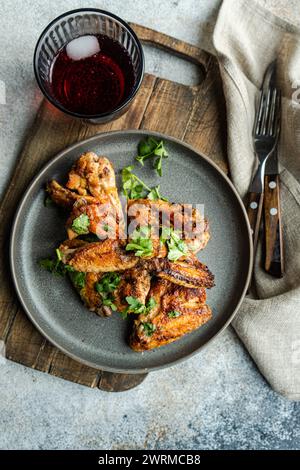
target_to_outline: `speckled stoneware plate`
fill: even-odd
[[[242,202],[228,178],[209,160],[185,144],[173,138],[154,133],[150,134],[164,139],[170,156],[164,163],[164,173],[162,179],[157,176],[150,164],[142,168],[138,168],[137,173],[151,185],[160,183],[162,193],[175,202],[204,204],[205,214],[209,220],[211,231],[211,239],[204,251],[199,253],[199,257],[214,273],[216,286],[208,292],[207,302],[213,309],[213,319],[196,331],[171,344],[148,352],[138,353],[131,350],[127,343],[130,321],[122,319],[116,312],[111,318],[101,318],[85,309],[67,279],[51,275],[39,267],[38,260],[52,254],[55,247],[66,238],[64,226],[66,217],[56,207],[44,208],[45,193],[43,188],[47,180],[55,178],[63,182],[71,166],[80,154],[88,150],[108,157],[112,162],[118,175],[120,168],[134,163],[138,142],[150,132],[136,131],[119,131],[98,135],[77,144],[63,151],[47,164],[35,178],[26,192],[16,214],[11,237],[11,265],[13,277],[19,298],[30,319],[45,337],[64,352],[79,361],[99,369],[118,372],[140,373],[172,365],[197,352],[230,323],[245,294],[249,280],[252,255],[250,229]]]

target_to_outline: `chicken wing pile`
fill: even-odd
[[[207,322],[212,316],[211,310],[206,303],[206,289],[214,286],[214,277],[207,267],[198,260],[196,253],[205,247],[210,237],[208,223],[195,208],[180,204],[173,204],[164,200],[136,199],[128,200],[124,208],[119,198],[114,169],[108,158],[87,151],[76,161],[68,175],[68,179],[64,187],[55,180],[48,182],[47,191],[53,202],[67,210],[68,214],[66,224],[67,239],[58,247],[59,258],[86,307],[97,314],[108,317],[116,310],[124,317],[130,316],[134,319],[132,331],[129,341],[131,348],[136,351],[143,351],[159,347],[176,340]]]

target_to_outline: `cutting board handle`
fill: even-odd
[[[207,69],[207,67],[210,56],[204,51],[198,47],[185,42],[160,32],[151,29],[144,26],[133,23],[129,23],[132,28],[142,42],[150,44],[162,49],[170,52],[191,62],[204,68],[205,72]]]

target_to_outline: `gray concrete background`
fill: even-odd
[[[0,449],[141,449],[300,449],[300,406],[279,396],[272,391],[261,376],[231,328],[230,328],[200,354],[182,364],[160,372],[152,373],[137,389],[121,394],[109,394],[79,386],[23,367],[0,358]],[[0,0],[0,10],[3,21],[0,31],[0,80],[6,84],[6,105],[0,105],[0,191],[3,192],[41,98],[34,81],[32,66],[32,52],[39,34],[50,20],[69,9],[85,6],[92,6],[109,10],[128,20],[137,22],[211,50],[210,37],[220,0],[120,0],[104,1],[15,0],[11,2]],[[161,75],[186,81],[195,80],[195,71],[175,61],[167,66],[163,54],[147,53],[147,69]],[[299,0],[260,0],[260,3],[279,15],[300,25]]]

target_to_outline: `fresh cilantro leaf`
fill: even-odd
[[[77,271],[73,270],[75,271],[70,271],[69,274],[71,280],[73,284],[76,289],[82,289],[85,287],[86,279],[86,273]]]
[[[110,307],[112,311],[116,311],[117,309],[116,305],[113,303],[113,299],[111,298],[103,298],[102,301],[104,306],[106,306]]]
[[[157,140],[152,137],[148,137],[145,139],[141,140],[138,146],[138,155],[135,159],[140,162],[142,166],[144,165],[144,161],[148,158],[152,156],[159,143]]]
[[[146,306],[145,311],[145,313],[149,313],[157,304],[157,303],[153,297],[151,297],[147,302],[145,308]]]
[[[56,249],[56,258],[47,258],[39,260],[39,264],[40,266],[53,274],[57,275],[64,276],[67,270],[66,265],[62,262],[62,258],[61,253],[59,249]]]
[[[138,147],[139,154],[135,159],[143,166],[145,160],[152,157],[156,157],[153,165],[159,175],[162,176],[162,161],[164,158],[168,158],[168,154],[164,146],[164,141],[158,141],[152,137],[148,137],[148,138],[141,141]]]
[[[147,193],[152,190],[139,178],[131,171],[135,168],[132,166],[126,166],[122,171],[122,176],[123,192],[126,197],[130,199],[137,199],[145,197]]]
[[[108,232],[112,229],[111,228],[108,224],[104,224],[103,226],[103,230],[107,232]]]
[[[104,274],[102,277],[95,285],[95,287],[98,293],[102,294],[106,293],[110,293],[114,291],[118,286],[121,280],[120,275],[114,272]]]
[[[151,297],[146,304],[146,305],[141,302],[136,298],[132,296],[127,296],[125,299],[128,304],[127,308],[122,312],[122,317],[125,318],[127,317],[128,313],[141,314],[147,314],[155,307],[156,303],[155,299]]]
[[[73,231],[80,235],[88,234],[89,233],[89,229],[90,221],[88,216],[86,216],[88,215],[84,213],[82,214],[73,220],[72,227]]]
[[[143,314],[145,311],[145,305],[138,300],[138,299],[132,296],[127,296],[125,299],[128,304],[126,311],[128,313]]]
[[[142,257],[146,257],[151,255],[153,251],[153,244],[150,235],[151,231],[149,227],[142,227],[137,229],[133,232],[131,236],[131,240],[126,246],[126,251],[135,251],[135,256]]]
[[[136,175],[132,172],[134,168],[133,166],[128,166],[123,169],[121,173],[122,177],[122,181],[123,193],[128,199],[139,199],[147,197],[153,200],[161,199],[167,201],[167,199],[163,197],[160,193],[160,187],[158,186],[151,188],[143,181]]]
[[[110,272],[112,273],[107,273],[95,284],[95,288],[97,292],[101,295],[102,299],[103,305],[110,307],[114,311],[118,310],[114,302],[114,298],[113,293],[118,286],[121,280],[120,275],[114,272]]]
[[[168,250],[168,259],[171,261],[175,261],[186,254],[188,252],[188,248],[184,241],[180,237],[177,232],[173,229],[168,227],[162,227],[161,231],[160,240],[162,244],[166,243]]]
[[[142,324],[146,335],[150,337],[155,332],[156,328],[156,327],[153,323],[143,322]]]
[[[168,316],[171,318],[176,318],[180,316],[181,314],[181,313],[175,310],[168,312]]]
[[[164,201],[168,201],[168,199],[162,196],[160,192],[160,185],[157,186],[152,188],[148,195],[147,196],[148,199],[153,200],[159,200],[159,199]]]
[[[39,260],[39,265],[43,268],[49,271],[49,272],[53,272],[56,262],[56,261],[51,258],[47,258]]]

